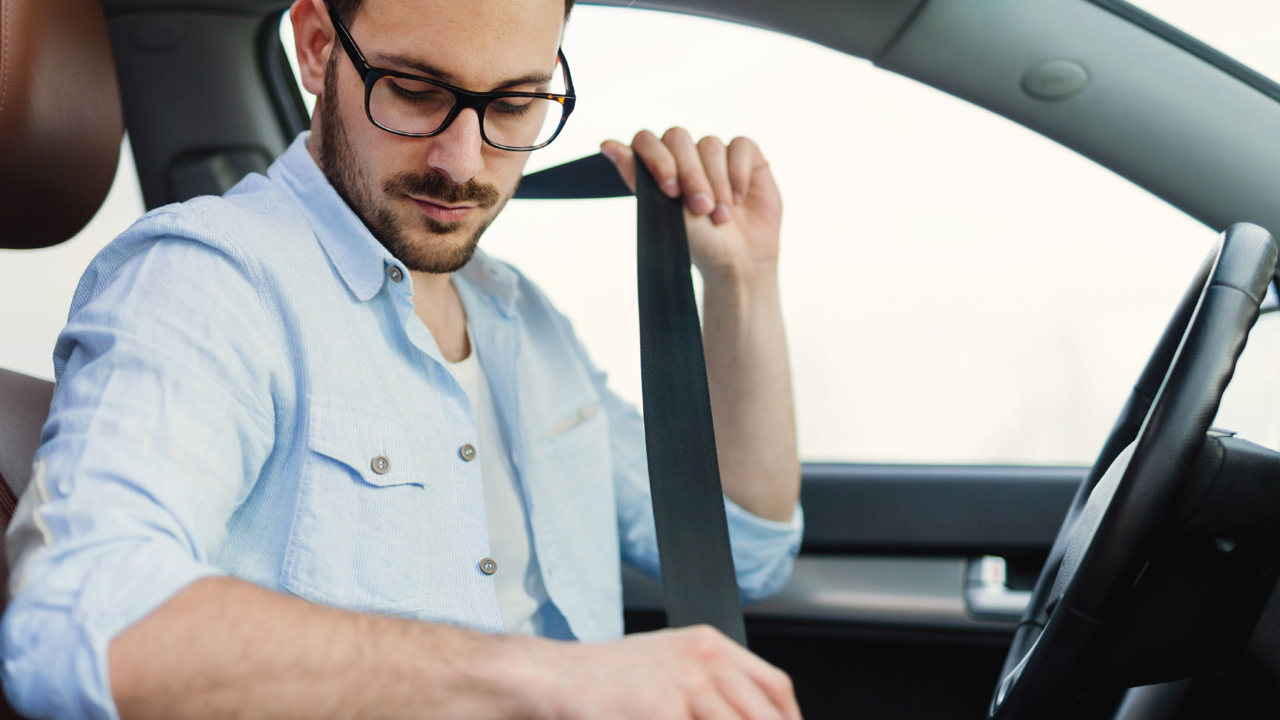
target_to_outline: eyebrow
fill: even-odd
[[[381,59],[386,62],[411,69],[438,80],[461,87],[461,84],[455,76],[442,69],[417,59],[397,54],[380,54]],[[528,84],[538,84],[550,82],[551,74],[535,72],[505,80],[495,85],[491,90],[495,90]]]

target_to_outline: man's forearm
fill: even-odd
[[[565,643],[524,636],[489,636],[453,627],[342,611],[314,605],[231,578],[208,578],[191,584],[155,611],[117,636],[109,650],[112,691],[122,720],[250,717],[259,720],[282,718],[416,718],[515,719],[618,720],[772,717],[798,720],[800,715],[788,676],[706,626],[671,630],[591,644]]]
[[[721,477],[726,495],[745,509],[764,518],[782,521],[790,519],[799,491],[799,466],[796,443],[796,426],[788,355],[779,298],[776,265],[770,264],[704,277],[703,334]]]
[[[527,656],[548,642],[526,637],[495,637],[451,627],[348,612],[322,607],[230,578],[210,578],[193,583],[112,641],[109,653],[111,689],[123,720],[231,717],[278,718],[470,718],[534,716],[531,695],[541,679],[530,675],[538,666]]]

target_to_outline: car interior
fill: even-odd
[[[794,35],[943,91],[1014,121],[1098,163],[1222,234],[1171,318],[1093,467],[935,464],[805,463],[802,476],[807,531],[791,582],[778,596],[744,609],[749,647],[790,674],[806,717],[915,718],[1262,718],[1280,714],[1280,572],[1278,454],[1209,425],[1275,275],[1277,246],[1269,231],[1280,227],[1280,85],[1122,0],[806,0],[790,3],[738,0],[607,0],[598,4],[708,17]],[[247,173],[262,171],[310,121],[277,32],[287,0],[0,0],[0,249],[31,252],[68,240],[96,213],[111,186],[126,130],[147,208],[228,190]],[[25,486],[53,389],[50,381],[0,368],[0,520],[7,523]],[[624,573],[628,633],[665,626],[660,584],[628,571]],[[6,704],[0,717],[18,717]]]

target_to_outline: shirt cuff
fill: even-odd
[[[109,644],[114,637],[164,603],[177,592],[201,578],[225,574],[216,567],[192,561],[177,548],[162,542],[150,542],[89,557],[74,554],[58,559],[32,556],[30,574],[33,582],[10,603],[0,628],[4,646],[3,684],[11,705],[23,715],[34,718],[91,718],[95,720],[119,720],[111,691],[108,657]]]
[[[725,506],[732,551],[741,600],[745,603],[760,601],[780,591],[789,579],[795,558],[799,551],[804,527],[804,518],[802,506],[797,502],[789,521],[774,521],[753,514],[726,497]]]

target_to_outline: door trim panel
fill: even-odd
[[[803,554],[891,554],[968,556],[1047,553],[1087,467],[946,466],[844,464],[805,464],[803,469],[802,502],[806,518]]]
[[[785,620],[917,630],[1011,633],[1017,619],[1001,620],[980,619],[969,613],[966,596],[969,561],[964,558],[882,557],[857,557],[801,556],[797,560],[792,576],[783,590],[770,599],[747,606],[744,610],[748,620]],[[664,610],[660,582],[626,566],[623,571],[624,595],[628,612],[660,613]]]

